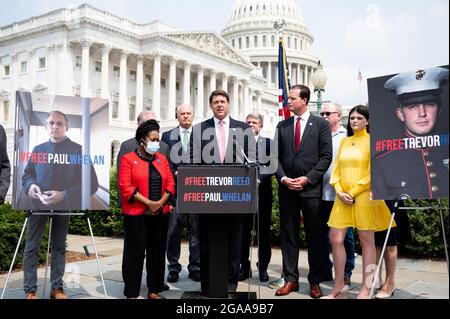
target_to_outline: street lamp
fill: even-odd
[[[316,101],[317,109],[317,113],[320,114],[322,105],[322,92],[325,92],[324,88],[327,82],[327,77],[324,71],[323,72],[323,67],[319,60],[318,65],[318,66],[311,79],[313,84],[315,88],[314,90],[317,94],[317,103]]]

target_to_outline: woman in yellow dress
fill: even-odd
[[[327,298],[345,298],[348,294],[349,288],[344,282],[344,270],[346,255],[343,243],[348,228],[352,227],[357,229],[362,248],[363,270],[363,280],[357,298],[361,299],[368,298],[373,275],[369,275],[375,270],[376,258],[376,250],[374,240],[374,232],[384,230],[388,228],[391,216],[390,212],[384,201],[380,200],[375,201],[370,199],[370,152],[369,119],[369,111],[367,106],[358,105],[350,110],[347,128],[347,136],[341,142],[333,168],[330,183],[336,189],[336,197],[328,223],[331,229],[329,234],[331,243],[335,270],[335,283]]]

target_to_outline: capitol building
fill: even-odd
[[[311,52],[313,37],[305,25],[299,8],[294,0],[237,0],[229,15],[229,21],[220,34],[209,32],[192,32],[178,29],[158,20],[143,25],[86,4],[73,8],[62,8],[41,15],[0,27],[0,122],[6,129],[8,141],[8,151],[11,161],[13,152],[15,108],[16,91],[21,90],[36,93],[109,99],[110,142],[113,158],[117,153],[121,142],[135,135],[137,113],[143,110],[153,110],[161,121],[162,132],[177,126],[176,106],[184,103],[192,105],[195,111],[195,124],[211,116],[208,99],[210,92],[216,89],[223,89],[229,93],[231,117],[244,120],[247,113],[255,111],[262,113],[265,119],[263,135],[272,137],[278,121],[278,67],[278,34],[273,24],[280,19],[285,19],[284,37],[291,83],[306,84],[312,89],[311,76],[317,68],[319,59]]]

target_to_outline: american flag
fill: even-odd
[[[278,67],[278,72],[279,94],[279,121],[285,120],[291,116],[290,112],[288,108],[288,97],[290,88],[289,71],[287,66],[287,62],[286,55],[284,47],[284,41],[282,37],[280,37],[279,42]]]
[[[358,76],[357,78],[360,83],[362,80],[362,75],[361,71],[359,71]]]

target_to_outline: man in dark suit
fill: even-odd
[[[332,160],[332,142],[331,133],[328,122],[311,114],[308,109],[308,103],[310,99],[310,91],[308,87],[301,85],[295,85],[290,90],[288,102],[290,111],[294,113],[294,116],[279,123],[277,127],[276,138],[278,145],[278,157],[279,163],[276,175],[279,182],[280,221],[281,227],[283,265],[283,271],[285,278],[285,285],[276,291],[275,296],[283,296],[299,289],[298,278],[299,278],[298,263],[300,241],[299,237],[300,225],[300,209],[303,216],[308,252],[310,294],[311,298],[320,298],[322,294],[319,284],[323,277],[324,247],[321,237],[322,228],[321,217],[322,179]]]
[[[200,252],[199,241],[198,214],[193,213],[185,214],[181,214],[174,211],[169,218],[169,222],[167,242],[167,249],[168,271],[167,282],[177,282],[179,278],[179,274],[182,268],[181,264],[179,263],[180,253],[181,233],[184,220],[187,221],[189,232],[189,263],[187,267],[189,272],[189,278],[195,281],[200,281]],[[164,133],[161,140],[167,144],[172,152],[169,161],[172,165],[174,172],[175,180],[177,180],[177,172],[178,166],[189,163],[190,159],[189,151],[189,147],[192,134],[192,124],[194,116],[192,105],[182,105],[177,108],[177,118],[179,122],[179,126],[171,130]]]
[[[251,267],[249,258],[251,246],[251,232],[254,226],[255,217],[257,222],[258,246],[258,261],[257,265],[259,272],[259,280],[266,283],[269,279],[267,270],[271,257],[271,235],[270,230],[272,210],[272,177],[274,172],[266,171],[273,163],[270,161],[275,159],[271,159],[271,148],[272,140],[261,136],[260,133],[263,127],[263,116],[258,113],[250,113],[246,119],[247,124],[251,127],[255,135],[256,145],[256,153],[257,159],[260,163],[260,176],[259,174],[260,183],[258,187],[258,212],[257,216],[251,214],[245,215],[241,252],[241,266],[239,274],[239,280],[242,281],[252,276],[251,273]]]
[[[195,126],[193,134],[193,150],[192,155],[193,163],[208,165],[228,165],[245,163],[245,158],[241,151],[245,153],[251,162],[256,158],[255,140],[251,129],[246,123],[232,119],[229,115],[229,96],[224,90],[216,90],[211,93],[209,100],[214,117]],[[229,257],[228,292],[235,292],[238,284],[242,234],[244,214],[200,214],[199,218],[200,226],[200,251],[201,286],[203,293],[209,294],[209,243],[210,229],[219,229],[227,233],[229,240],[227,253]]]
[[[10,185],[10,177],[11,167],[7,152],[7,140],[5,131],[2,125],[0,125],[0,205],[4,203],[7,192]]]
[[[121,143],[120,149],[118,154],[116,163],[117,167],[117,179],[119,174],[118,174],[120,167],[120,161],[123,155],[134,151],[139,145],[135,137],[133,137]],[[141,111],[137,118],[137,122],[138,126],[144,122],[152,119],[157,120],[154,112],[150,111]],[[170,150],[167,144],[160,140],[160,150],[159,152],[166,156],[170,163]],[[121,207],[122,205],[120,190],[118,188],[118,206]],[[169,286],[164,283],[164,290],[169,290]],[[173,173],[173,169],[171,166],[172,171]]]

